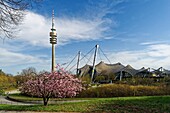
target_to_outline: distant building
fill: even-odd
[[[170,71],[162,68],[157,69],[159,70],[150,71],[150,68],[144,68],[144,67],[138,70],[133,68],[133,67],[129,65],[125,66],[120,63],[112,64],[107,64],[102,61],[100,63],[95,66],[94,78],[96,78],[98,76],[106,76],[115,75],[115,80],[121,80],[122,78],[139,77],[153,77],[153,75],[158,76],[170,76]],[[86,64],[86,65],[81,68],[79,68],[79,72],[78,76],[81,77],[88,75],[90,76],[92,71],[92,66]]]

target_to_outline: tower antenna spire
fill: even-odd
[[[54,8],[52,11],[52,30],[54,30]]]

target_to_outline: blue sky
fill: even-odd
[[[55,11],[55,25],[58,35],[58,43],[56,46],[56,63],[62,64],[71,61],[78,51],[81,51],[84,55],[97,44],[99,44],[101,48],[105,53],[112,63],[120,62],[125,65],[129,64],[138,69],[142,67],[151,67],[156,68],[163,67],[170,70],[170,6],[170,0],[44,0],[41,5],[30,10],[27,10],[25,19],[22,25],[18,26],[21,30],[17,34],[18,38],[11,40],[0,41],[0,68],[7,73],[15,74],[23,69],[30,67],[35,67],[38,71],[42,70],[46,70],[50,71],[51,65],[51,46],[49,42],[49,34],[51,27],[51,13],[54,8]],[[103,55],[101,59],[97,58],[97,64],[101,60],[108,63],[107,59]],[[85,65],[87,62],[83,59],[81,66]],[[77,62],[74,61],[72,65],[73,65]],[[90,62],[88,64],[92,65]]]

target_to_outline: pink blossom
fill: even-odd
[[[76,96],[79,92],[81,92],[83,88],[82,89],[82,84],[80,80],[74,76],[64,71],[64,69],[59,69],[58,71],[50,73],[46,73],[48,72],[38,75],[35,79],[31,79],[25,83],[23,85],[21,89],[21,93],[22,93],[33,96],[42,97],[44,101],[44,105],[47,105],[49,98],[54,97],[59,98],[72,97]]]

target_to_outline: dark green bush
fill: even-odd
[[[98,76],[95,78],[95,82],[99,82],[106,79],[105,78],[104,76]]]
[[[4,90],[0,88],[0,95],[4,94]]]
[[[157,82],[156,79],[157,78],[144,78],[134,77],[132,78],[125,78],[121,81],[117,81],[116,83],[121,83],[131,85],[144,85],[151,86],[157,84],[155,83],[159,83],[161,82]]]
[[[166,87],[158,86],[144,86],[140,85],[136,86],[124,84],[109,84],[105,85],[102,85],[98,87],[92,87],[86,90],[82,91],[79,95],[79,97],[118,97],[135,96],[144,96],[161,95],[169,95],[170,93],[170,87],[164,86]]]

